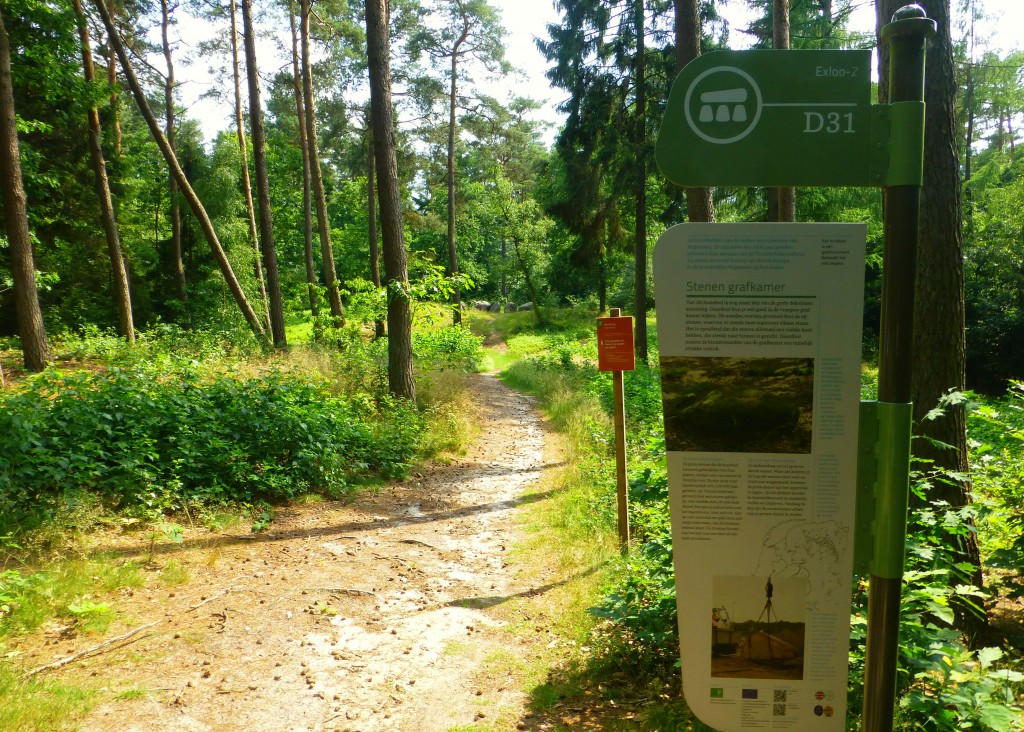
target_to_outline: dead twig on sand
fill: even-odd
[[[100,652],[106,652],[110,647],[123,641],[128,641],[147,629],[159,624],[162,621],[155,621],[139,627],[129,632],[98,644],[60,660],[33,669],[24,674],[25,678],[33,676],[45,671],[62,667],[87,656]]]

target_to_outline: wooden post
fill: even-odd
[[[625,408],[622,370],[613,370],[612,374],[613,384],[613,414],[615,434],[615,447],[617,490],[618,531],[620,550],[623,554],[627,554],[630,538],[628,508],[628,488],[626,459]],[[610,308],[610,317],[620,317],[622,311],[618,308]]]

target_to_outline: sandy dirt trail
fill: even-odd
[[[125,645],[50,673],[100,686],[103,700],[82,726],[86,731],[171,730],[391,730],[425,732],[504,719],[521,728],[525,694],[511,678],[497,678],[484,670],[489,656],[528,652],[530,640],[509,632],[495,607],[534,590],[515,577],[506,557],[519,535],[515,515],[523,492],[536,483],[546,466],[542,422],[527,398],[505,387],[494,376],[480,375],[473,384],[480,434],[466,454],[449,465],[433,464],[405,482],[343,502],[328,502],[283,509],[264,533],[190,531],[184,545],[164,547],[155,560],[158,565],[174,560],[189,571],[188,583],[127,590],[116,605],[136,626],[160,621]],[[40,663],[87,646],[96,639],[55,640],[36,651]]]

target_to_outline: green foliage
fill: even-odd
[[[225,375],[205,379],[196,367],[185,362],[169,370],[143,366],[113,367],[99,373],[66,373],[51,370],[29,381],[21,392],[5,394],[0,402],[0,430],[10,437],[0,444],[0,511],[9,521],[35,514],[51,515],[63,496],[73,489],[85,489],[101,496],[108,505],[136,512],[161,512],[179,508],[184,501],[208,505],[286,500],[310,491],[336,495],[344,492],[350,482],[377,475],[388,477],[403,474],[424,423],[409,405],[385,398],[375,403],[365,396],[337,397],[328,381],[275,370],[257,378]]]
[[[914,490],[925,502],[911,517],[915,528],[908,539],[906,579],[901,613],[898,730],[951,731],[969,729],[1001,732],[1021,729],[1024,670],[1019,661],[997,647],[970,650],[953,624],[956,610],[974,607],[979,613],[985,596],[965,580],[968,568],[955,565],[948,538],[973,532],[975,519],[988,532],[996,516],[1004,528],[998,549],[984,542],[990,555],[1015,568],[1021,566],[1016,540],[1020,535],[1020,507],[1024,502],[1020,443],[1024,437],[1024,385],[1015,385],[1014,393],[994,407],[977,407],[971,419],[972,462],[980,467],[974,478],[987,500],[964,509],[927,501],[931,487],[923,474],[915,477]],[[658,676],[673,676],[678,654],[674,576],[661,419],[660,390],[658,371],[639,369],[625,379],[632,479],[630,489],[633,550],[612,571],[609,588],[591,612],[605,622],[597,646],[608,662]],[[594,369],[592,344],[550,334],[530,335],[516,335],[509,344],[528,343],[531,355],[507,371],[510,380],[544,395],[573,390],[597,399],[603,410],[610,406],[610,381]],[[855,594],[852,621],[850,668],[851,719],[855,721],[862,704],[866,587],[860,584]],[[609,470],[594,470],[590,478],[604,483],[594,488],[594,511],[604,510],[610,523],[614,478]],[[584,463],[593,455],[607,464],[610,441],[605,421],[586,444],[591,452],[574,459]],[[871,396],[875,388],[873,372],[865,374],[865,396]]]
[[[442,328],[427,332],[416,332],[413,336],[414,359],[418,368],[433,371],[442,371],[452,369],[467,371],[475,371],[482,355],[482,338],[472,334],[468,327],[460,325]]]

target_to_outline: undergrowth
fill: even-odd
[[[1024,564],[1024,450],[1024,385],[1014,384],[1009,395],[997,404],[978,402],[970,421],[971,459],[978,496],[973,506],[958,510],[929,498],[930,484],[944,476],[918,472],[913,487],[923,506],[912,513],[901,621],[900,667],[896,729],[944,731],[972,729],[1002,732],[1024,729],[1024,670],[1016,653],[997,646],[971,650],[954,626],[954,607],[983,608],[988,597],[967,582],[963,567],[957,566],[947,543],[951,534],[980,531],[986,566],[1005,569],[1009,580],[993,588],[1009,594],[1021,587],[1018,571]],[[678,696],[678,643],[675,590],[658,369],[642,366],[625,376],[633,550],[609,569],[607,588],[591,610],[600,622],[593,627],[590,658],[557,675],[534,694],[541,706],[548,697],[585,695],[584,689],[599,685],[607,690],[609,679],[625,670],[634,694],[646,696],[651,702],[638,727],[651,730],[700,729]],[[595,531],[611,531],[614,524],[614,482],[609,415],[611,403],[611,379],[596,370],[594,344],[587,333],[559,330],[510,335],[507,347],[520,358],[505,372],[508,383],[541,397],[558,428],[576,434],[577,453],[571,459],[585,471],[592,487],[578,496],[577,518]],[[852,616],[849,729],[858,729],[862,692],[866,584],[856,585]],[[862,398],[873,397],[874,373],[866,371]]]

